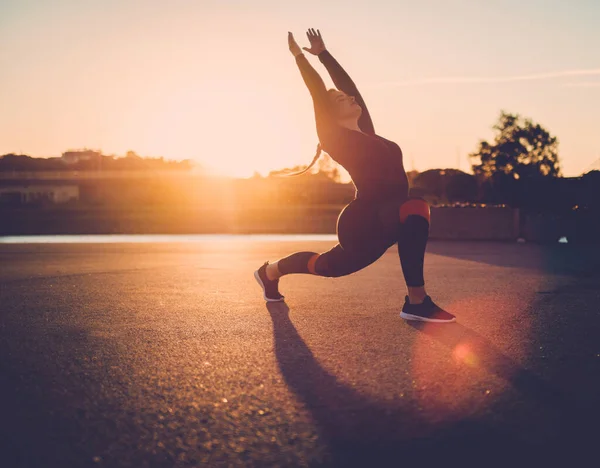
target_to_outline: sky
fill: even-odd
[[[596,0],[419,0],[372,0],[351,5],[348,0],[291,1],[277,0],[53,0],[1,0],[0,9],[0,154],[17,153],[38,157],[59,156],[68,149],[90,148],[121,156],[131,149],[142,156],[192,160],[200,167],[225,175],[244,176],[311,162],[317,143],[312,103],[287,44],[287,31],[292,31],[301,47],[307,45],[306,28],[320,29],[327,48],[353,78],[368,107],[378,134],[402,146],[406,170],[456,167],[469,172],[468,154],[494,135],[492,128],[502,110],[533,119],[559,138],[559,154],[564,176],[578,176],[600,158],[600,3]],[[332,82],[316,56],[306,55],[330,87]]]

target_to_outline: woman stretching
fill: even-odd
[[[424,257],[429,231],[430,212],[428,204],[422,199],[408,197],[408,181],[403,165],[403,156],[399,145],[376,134],[367,108],[353,81],[326,48],[319,31],[310,28],[307,33],[311,47],[304,50],[318,57],[329,73],[337,89],[327,90],[322,79],[310,64],[292,35],[288,32],[288,44],[313,101],[319,145],[313,161],[302,173],[307,171],[318,159],[322,149],[347,170],[356,188],[355,199],[341,211],[337,223],[338,244],[326,253],[298,252],[272,263],[267,262],[253,274],[263,289],[265,300],[269,302],[285,300],[278,290],[279,278],[289,274],[309,274],[327,277],[339,277],[352,274],[375,262],[392,246],[397,243],[401,265],[408,291],[400,317],[409,320],[432,322],[455,322],[455,317],[434,304],[425,291],[423,271]]]

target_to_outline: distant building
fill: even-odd
[[[79,200],[79,187],[76,185],[16,185],[14,186],[0,187],[0,204],[22,204],[47,203],[60,204]]]
[[[81,161],[96,161],[100,160],[101,156],[101,152],[85,149],[87,150],[73,151],[68,151],[63,153],[61,158],[64,163],[69,164],[75,164]]]

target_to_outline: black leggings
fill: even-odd
[[[352,274],[375,262],[393,245],[397,244],[404,277],[408,286],[415,287],[424,286],[423,269],[424,257],[429,231],[429,207],[423,199],[412,198],[404,202],[370,202],[357,199],[346,206],[339,216],[337,226],[338,244],[330,250],[320,254],[313,252],[297,252],[278,261],[278,269],[282,275],[301,273],[330,277],[339,277]]]

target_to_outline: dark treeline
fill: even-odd
[[[248,179],[232,179],[212,177],[187,171],[171,171],[171,177],[164,171],[143,171],[136,177],[119,177],[117,171],[104,170],[101,177],[88,178],[82,175],[82,170],[63,168],[60,177],[46,181],[41,178],[37,180],[30,173],[43,172],[27,168],[22,179],[18,177],[19,170],[12,174],[16,177],[0,180],[0,186],[20,186],[30,184],[76,185],[79,189],[78,204],[102,206],[121,206],[141,204],[148,206],[160,204],[197,205],[231,203],[246,205],[267,203],[271,205],[297,204],[338,205],[348,203],[354,197],[355,189],[351,183],[340,183],[335,172],[307,173],[298,177],[285,177],[276,172],[265,177],[258,175]],[[509,175],[499,173],[484,177],[449,168],[428,170],[420,173],[413,171],[409,173],[411,195],[425,198],[432,205],[505,205],[533,212],[560,213],[575,209],[600,209],[600,171],[591,171],[579,177],[569,178],[551,176],[515,179]],[[67,177],[72,169],[72,177]]]
[[[240,205],[249,205],[267,203],[271,205],[296,204],[339,205],[351,202],[355,192],[352,183],[340,183],[338,169],[330,163],[321,165],[321,170],[295,177],[284,177],[285,171],[275,171],[265,177],[258,175],[248,179],[214,178],[188,170],[189,163],[178,165],[169,161],[143,160],[143,164],[126,160],[131,158],[114,159],[112,168],[102,170],[102,177],[95,178],[79,177],[89,169],[89,161],[80,161],[70,166],[48,159],[20,156],[13,158],[9,156],[0,157],[0,171],[12,173],[12,178],[0,180],[0,186],[17,186],[34,183],[77,185],[80,191],[77,204],[102,206],[151,205],[176,203],[182,205],[234,203]],[[425,198],[431,205],[505,205],[533,212],[558,213],[576,209],[600,209],[600,171],[591,171],[579,177],[569,178],[553,176],[515,178],[511,175],[499,172],[489,176],[471,174],[455,169],[430,169],[420,173],[414,171],[408,172],[411,188],[411,195]],[[53,168],[65,176],[45,181],[31,173],[52,172]],[[119,170],[142,173],[139,177],[117,177]],[[172,173],[173,177],[167,177],[164,173]],[[23,179],[17,176],[23,172]]]
[[[66,151],[61,157],[41,158],[35,158],[27,155],[7,154],[0,156],[0,172],[44,172],[67,171],[161,171],[165,170],[188,171],[193,168],[190,160],[177,161],[167,160],[161,157],[153,158],[139,156],[133,151],[128,152],[122,158],[115,155],[105,155],[98,151],[84,149],[75,151]]]
[[[503,205],[539,212],[558,212],[586,207],[600,208],[600,171],[594,170],[581,176],[568,178],[551,176],[516,179],[509,175],[499,173],[485,178],[453,169],[433,169],[420,173],[412,172],[411,195],[424,197],[433,205],[462,204],[480,204]]]

